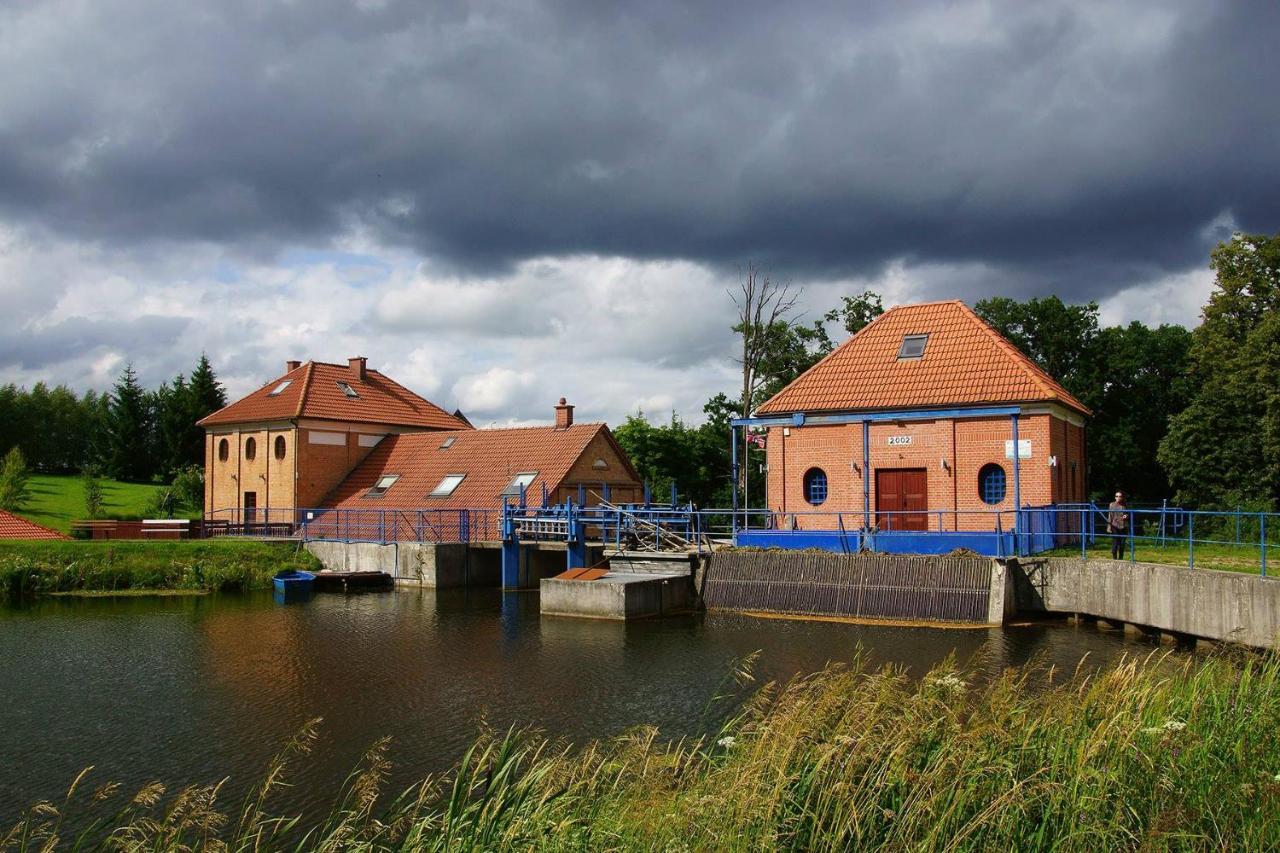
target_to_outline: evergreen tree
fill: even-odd
[[[115,479],[145,483],[152,478],[155,468],[150,452],[151,422],[147,395],[139,385],[131,363],[123,370],[110,398],[108,472]]]
[[[29,487],[30,471],[21,450],[15,446],[8,452],[0,463],[0,509],[15,512],[23,509],[29,497]]]
[[[205,441],[203,429],[196,422],[227,405],[226,392],[218,381],[206,354],[202,353],[197,365],[191,374],[187,383],[187,406],[184,413],[185,429],[181,443],[180,460],[174,470],[190,465],[203,466]]]
[[[1197,391],[1187,408],[1173,419],[1168,434],[1160,446],[1159,457],[1181,502],[1200,508],[1273,509],[1280,498],[1280,235],[1239,235],[1213,249],[1210,265],[1215,272],[1215,289],[1203,313],[1203,324],[1194,331],[1191,352]]]

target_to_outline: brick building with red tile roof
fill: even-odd
[[[0,510],[0,539],[47,540],[66,540],[71,538],[61,533],[34,523],[6,511]]]
[[[369,367],[362,356],[341,364],[289,361],[285,373],[250,394],[199,421],[206,431],[205,470],[205,516],[216,519],[291,522],[294,507],[317,507],[385,437],[407,433],[470,429],[470,425],[460,413],[451,414]]]
[[[486,524],[485,531],[473,530],[474,537],[496,539],[502,502],[517,503],[522,485],[529,505],[539,505],[545,492],[548,503],[577,502],[580,490],[588,504],[597,504],[605,498],[618,503],[633,503],[643,500],[642,481],[605,423],[573,423],[571,406],[561,399],[553,426],[478,429],[393,435],[382,441],[324,501],[324,506],[344,510],[486,510],[471,523]],[[416,524],[411,514],[404,516],[403,523]]]
[[[992,530],[999,514],[1021,507],[1085,500],[1085,420],[1091,412],[960,300],[895,307],[884,313],[758,408],[753,424],[767,428],[767,506],[787,527],[834,530],[836,518],[804,513],[838,513],[848,530],[874,526],[881,530]],[[1011,512],[998,522],[1007,530],[1014,520]]]

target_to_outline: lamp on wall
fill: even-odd
[[[941,466],[944,471],[950,471],[950,466],[948,460],[944,457],[940,459]]]

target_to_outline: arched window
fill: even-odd
[[[828,492],[827,476],[823,470],[818,468],[811,468],[804,475],[803,479],[804,495],[807,502],[813,505],[819,505],[825,502]]]
[[[244,449],[244,458],[249,461],[254,460],[256,455],[256,441],[252,436],[245,440]]]
[[[991,462],[981,468],[978,475],[978,487],[979,495],[983,502],[989,505],[995,505],[1000,503],[1005,499],[1006,491],[1006,473],[1002,466]]]
[[[224,438],[220,440],[218,447],[218,457],[220,461],[225,462],[229,459],[229,444],[228,439]]]
[[[281,435],[276,437],[274,444],[274,455],[277,460],[282,460],[285,458],[286,450],[286,441],[285,437]]]

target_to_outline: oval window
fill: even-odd
[[[828,492],[827,476],[823,470],[818,468],[811,468],[804,474],[803,483],[805,500],[812,505],[819,505],[825,502]]]
[[[285,458],[286,450],[286,440],[284,436],[277,436],[274,443],[274,452],[276,460],[282,460]]]
[[[218,456],[219,460],[224,462],[228,460],[229,456],[229,444],[228,439],[224,438],[220,440],[218,447]]]
[[[256,440],[252,437],[246,439],[244,446],[244,458],[250,461],[254,460],[256,456]]]
[[[980,470],[978,476],[979,495],[983,502],[989,505],[995,505],[1000,503],[1005,499],[1007,484],[1005,470],[999,464],[992,463],[984,466]]]

